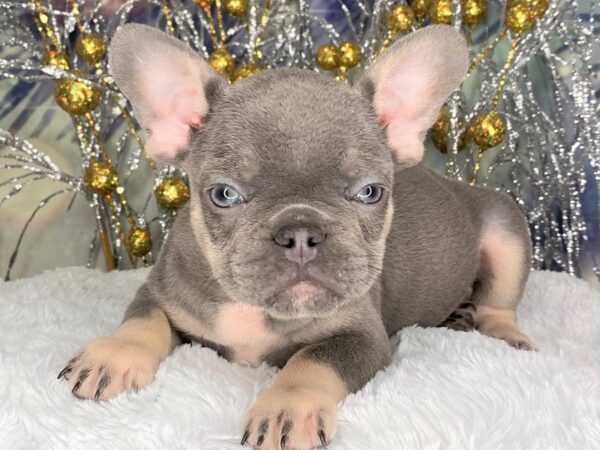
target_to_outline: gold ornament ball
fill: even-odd
[[[102,195],[111,193],[118,183],[118,179],[114,170],[110,164],[96,160],[89,163],[89,165],[84,174],[83,180],[88,189],[97,194],[102,194]]]
[[[43,63],[46,65],[52,65],[64,70],[68,70],[69,66],[68,61],[66,57],[63,53],[53,50],[51,50],[46,53]]]
[[[83,32],[80,36],[76,44],[75,50],[78,56],[83,60],[92,65],[94,65],[100,61],[106,52],[106,45],[101,37],[96,34]]]
[[[436,121],[431,129],[431,135],[432,141],[438,150],[443,153],[447,153],[448,137],[450,130],[450,119],[448,109],[444,106],[439,112]],[[467,142],[467,133],[464,132],[459,135],[458,149],[463,150]],[[459,116],[458,119],[458,124],[459,128],[464,128],[464,118]]]
[[[536,19],[544,15],[548,8],[549,4],[548,0],[528,0],[526,1],[529,5],[531,10],[532,18]]]
[[[486,0],[461,0],[461,5],[463,21],[470,26],[474,26],[480,23],[484,18],[486,14],[487,10],[487,5]]]
[[[251,76],[261,71],[255,64],[250,63],[238,67],[232,72],[231,81],[236,82],[240,80]]]
[[[492,111],[475,117],[472,121],[469,128],[469,133],[477,145],[483,149],[491,148],[501,143],[505,136],[506,128],[504,121],[496,111]]]
[[[362,58],[362,52],[361,48],[357,43],[348,41],[349,42],[343,42],[339,47],[339,65],[348,69],[352,68],[359,64]]]
[[[396,4],[390,11],[387,17],[387,26],[389,31],[394,35],[401,33],[402,34],[409,32],[414,25],[416,19],[414,11],[407,5],[401,4]]]
[[[524,0],[516,0],[507,5],[505,20],[506,26],[512,33],[519,34],[527,30],[533,26],[536,18],[530,5]]]
[[[417,20],[420,21],[424,18],[427,13],[429,9],[430,4],[430,0],[411,0],[409,3],[412,10]]]
[[[131,230],[126,240],[125,245],[127,250],[130,255],[137,257],[141,257],[147,254],[152,248],[152,241],[150,233],[147,229],[137,227],[131,228]]]
[[[328,70],[332,70],[340,67],[340,61],[341,55],[340,49],[336,45],[332,44],[325,44],[318,49],[316,55],[316,59],[317,65],[323,69]]]
[[[248,0],[225,0],[223,5],[226,12],[232,16],[241,17],[245,16],[248,10]]]
[[[164,177],[155,189],[155,194],[157,201],[163,208],[173,210],[179,209],[182,206],[189,200],[190,196],[189,188],[185,181],[178,177]]]
[[[433,0],[429,7],[429,16],[432,23],[437,24],[446,24],[450,25],[452,23],[453,15],[452,4],[452,0]]]
[[[220,74],[225,75],[231,73],[234,68],[234,58],[225,47],[221,47],[212,52],[208,59],[209,64]]]
[[[96,108],[100,102],[101,98],[101,93],[99,89],[76,79],[65,78],[57,80],[54,93],[55,99],[58,105],[64,110],[70,114],[76,116],[87,114]]]
[[[548,8],[549,4],[548,0],[508,0],[507,5],[507,10],[513,7],[513,5],[520,3],[524,4],[529,13],[531,20],[535,21],[538,18],[544,15]]]

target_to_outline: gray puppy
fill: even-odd
[[[423,154],[423,138],[447,96],[461,83],[468,65],[468,53],[462,37],[449,26],[428,26],[392,44],[355,88],[310,71],[289,69],[264,72],[231,86],[185,44],[157,30],[139,25],[127,25],[115,34],[109,54],[113,78],[131,102],[141,125],[149,132],[145,150],[153,157],[179,166],[189,174],[192,196],[188,207],[180,211],[157,264],[127,310],[124,321],[112,335],[91,342],[61,371],[77,397],[104,400],[150,384],[161,361],[183,340],[197,340],[232,361],[254,365],[265,362],[282,368],[272,386],[260,395],[244,420],[242,442],[264,449],[282,448],[309,449],[327,444],[335,435],[337,405],[345,396],[366,384],[391,359],[388,337],[408,325],[437,326],[466,302],[473,305],[473,321],[481,333],[501,339],[518,348],[534,347],[518,327],[514,315],[531,265],[527,224],[513,200],[493,191],[446,180],[418,164]]]

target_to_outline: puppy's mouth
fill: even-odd
[[[301,273],[288,283],[267,301],[268,308],[275,315],[281,317],[321,317],[331,314],[338,306],[341,300],[341,296],[325,282],[307,274]]]
[[[322,296],[327,292],[327,290],[322,283],[310,278],[301,279],[290,282],[286,288],[282,290],[292,301],[303,303],[309,303]]]

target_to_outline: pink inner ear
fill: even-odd
[[[167,59],[160,61],[156,61],[152,69],[144,73],[140,79],[143,109],[138,112],[138,117],[142,125],[150,131],[150,135],[146,142],[145,149],[150,155],[165,159],[172,159],[183,149],[188,145],[190,128],[200,129],[208,109],[205,98],[200,94],[203,79],[194,66],[181,61],[174,62]]]
[[[423,133],[427,128],[427,119],[417,114],[419,107],[404,106],[400,103],[389,102],[387,105],[377,108],[377,98],[380,95],[376,95],[376,110],[378,113],[378,120],[381,126],[385,128],[388,144],[392,150],[397,159],[407,164],[416,164],[422,159],[424,151],[423,140]],[[380,98],[390,98],[383,94]]]
[[[464,40],[460,34],[450,26],[434,25],[419,30],[395,42],[375,63],[371,69],[369,76],[375,87],[374,106],[381,124],[385,127],[389,144],[398,160],[412,162],[420,160],[424,152],[423,141],[425,134],[434,122],[439,109],[445,100],[460,83],[466,73],[469,62],[468,52]]]
[[[428,91],[429,84],[426,76],[419,77],[413,76],[408,76],[398,73],[391,76],[390,79],[377,88],[377,92],[375,98],[375,106],[377,111],[380,116],[380,121],[388,123],[394,120],[413,120],[422,114],[428,105],[430,98]]]
[[[407,164],[416,164],[421,160],[424,152],[423,137],[424,132],[429,126],[430,115],[428,109],[431,104],[431,81],[428,76],[420,71],[420,77],[412,74],[412,69],[405,64],[400,68],[388,66],[380,68],[379,77],[385,79],[377,88],[374,99],[374,104],[378,117],[378,121],[386,130],[388,144],[398,159]]]
[[[397,158],[403,162],[409,164],[416,164],[422,159],[424,151],[423,141],[421,137],[420,127],[415,122],[401,121],[393,121],[388,124],[386,128],[388,143]]]
[[[191,126],[198,127],[202,125],[202,117],[198,111],[198,107],[201,101],[197,92],[196,89],[186,89],[180,91],[173,95],[173,98],[171,102],[172,114],[180,121]]]
[[[177,155],[178,151],[184,148],[188,143],[190,130],[189,125],[175,118],[164,118],[153,121],[149,125],[150,135],[145,144],[145,149],[150,155],[166,159],[172,159]]]
[[[156,118],[149,123],[150,135],[146,142],[145,148],[148,153],[154,156],[165,159],[171,159],[175,157],[179,151],[185,148],[189,140],[190,128],[200,128],[202,125],[202,118],[198,112],[194,110],[194,105],[198,103],[197,96],[193,90],[188,90],[173,95],[170,102],[163,102],[163,108],[157,111]]]

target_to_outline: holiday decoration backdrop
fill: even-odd
[[[114,85],[107,69],[106,48],[116,28],[126,22],[145,22],[185,40],[233,83],[268,68],[294,66],[319,71],[351,84],[394,39],[428,23],[446,23],[461,29],[471,46],[472,66],[460,89],[442,110],[427,139],[426,164],[449,177],[506,191],[521,205],[530,223],[535,267],[565,271],[595,281],[599,275],[600,235],[598,186],[600,181],[600,81],[599,7],[594,0],[415,0],[409,1],[323,0],[0,0],[0,273],[8,279],[30,275],[58,266],[86,264],[111,270],[152,264],[175,216],[189,196],[184,174],[143,157],[143,137],[129,104]]]

